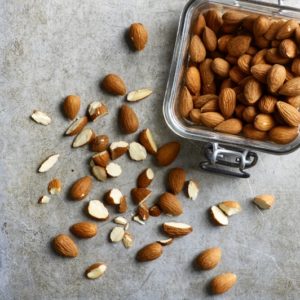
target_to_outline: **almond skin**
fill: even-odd
[[[186,177],[186,172],[181,168],[175,168],[171,169],[168,175],[168,189],[171,193],[176,194],[180,193],[183,189],[185,183]]]
[[[268,114],[259,114],[255,117],[254,122],[254,126],[257,130],[264,131],[268,131],[274,127],[276,123],[272,116]]]
[[[124,82],[118,75],[114,74],[109,74],[103,79],[102,84],[102,88],[107,92],[114,95],[125,95],[127,90]]]
[[[69,236],[62,234],[60,234],[53,239],[52,244],[54,251],[58,254],[65,257],[76,257],[78,254],[78,249],[75,243]]]
[[[199,67],[202,84],[202,93],[203,95],[210,94],[216,94],[216,86],[214,78],[214,74],[211,68],[211,65],[213,60],[209,58],[201,62],[200,67]]]
[[[200,75],[200,74],[197,68],[193,66],[192,66],[188,68],[186,75],[186,85],[187,87],[194,95],[199,94],[201,86]]]
[[[140,51],[144,49],[147,43],[148,39],[148,33],[144,25],[140,23],[132,23],[129,29],[129,37],[135,50]]]
[[[133,188],[131,191],[131,196],[133,200],[134,203],[138,205],[139,204],[142,202],[143,202],[151,195],[151,191],[149,189],[145,188]]]
[[[295,58],[297,54],[297,46],[295,42],[293,40],[289,39],[286,39],[282,41],[281,42],[278,49],[281,56],[288,58]]]
[[[193,30],[192,30],[195,35],[200,35],[203,31],[206,25],[205,19],[203,15],[202,14],[198,14],[200,15],[198,16],[196,21],[195,21],[193,26]]]
[[[269,135],[270,140],[276,143],[281,144],[287,144],[291,142],[298,137],[298,127],[278,126],[270,130]]]
[[[76,236],[80,238],[90,238],[94,237],[97,233],[97,225],[93,223],[89,222],[81,222],[75,224],[70,227],[70,231]]]
[[[149,154],[155,155],[157,152],[157,146],[153,138],[153,136],[149,128],[145,128],[139,135],[139,141],[145,148]]]
[[[229,273],[223,273],[213,278],[210,284],[211,292],[214,294],[222,294],[226,292],[234,286],[237,280],[237,276],[235,274],[231,273],[227,272]]]
[[[249,79],[244,88],[244,95],[246,99],[248,104],[253,104],[258,101],[262,94],[262,89],[261,85],[258,81],[254,79]]]
[[[218,40],[218,50],[222,52],[227,52],[227,44],[230,39],[234,37],[232,36],[234,35],[229,34],[221,36]]]
[[[224,117],[219,113],[215,112],[206,112],[201,114],[201,123],[202,123],[206,126],[212,128],[216,127],[219,124],[224,121]]]
[[[159,198],[158,204],[160,208],[165,214],[169,214],[175,216],[177,216],[183,213],[183,211],[181,203],[176,197],[176,196],[170,193],[166,192],[167,193],[162,194]]]
[[[246,35],[239,35],[229,40],[228,44],[227,45],[228,54],[235,57],[239,57],[247,52],[251,42],[251,37]]]
[[[158,205],[152,205],[154,206],[150,207],[149,212],[150,216],[157,217],[161,215],[161,211]]]
[[[273,113],[275,111],[277,100],[276,98],[270,95],[265,95],[261,97],[258,103],[259,110],[263,113]]]
[[[147,245],[138,251],[136,255],[136,259],[141,262],[149,261],[154,260],[158,258],[162,255],[163,251],[163,248],[161,244],[157,242]]]
[[[119,213],[125,213],[128,209],[127,201],[125,196],[121,198],[120,203],[117,207],[118,214]]]
[[[216,33],[219,31],[223,23],[223,21],[220,12],[215,9],[211,9],[206,12],[205,11],[204,18],[205,16],[206,25]]]
[[[109,137],[106,135],[101,135],[97,136],[90,142],[89,147],[90,145],[90,150],[94,152],[101,152],[107,149],[109,142]]]
[[[205,47],[203,43],[198,35],[194,35],[191,40],[189,50],[190,57],[193,62],[197,63],[201,62],[205,59],[206,55],[206,51]]]
[[[278,101],[277,104],[277,108],[279,112],[280,115],[288,125],[297,127],[300,123],[300,113],[296,108],[291,105],[287,103],[282,101]]]
[[[267,133],[256,129],[257,128],[254,128],[252,124],[248,124],[243,127],[243,135],[247,138],[258,140],[262,140],[260,141],[266,140],[267,136]]]
[[[137,186],[140,188],[147,188],[151,183],[154,177],[154,173],[153,173],[152,169],[148,168],[143,171],[143,172],[139,174],[137,181]]]
[[[233,118],[232,118],[224,121],[217,125],[214,129],[216,131],[224,133],[237,134],[241,132],[242,130],[242,123],[239,119]]]
[[[76,201],[84,199],[89,193],[92,187],[92,177],[90,176],[85,176],[75,181],[71,187],[69,194],[72,200],[76,200]]]
[[[275,64],[279,64],[284,65],[289,63],[290,62],[290,58],[286,58],[281,56],[277,48],[269,48],[266,53],[265,58],[268,63]]]
[[[138,118],[136,114],[132,108],[125,104],[123,105],[122,105],[119,111],[119,115],[118,117],[120,129],[121,129],[123,133],[128,134],[129,134],[133,133],[137,131],[139,126],[139,122]]]
[[[180,151],[180,144],[177,142],[170,142],[166,144],[165,144],[159,148],[156,154],[156,161],[159,166],[165,166],[169,165],[175,160],[178,155]]]
[[[291,71],[297,76],[299,76],[300,74],[300,60],[299,58],[295,58],[292,63],[291,67]],[[287,80],[289,80],[288,78]]]
[[[215,51],[217,47],[217,39],[216,35],[213,30],[206,26],[204,29],[202,36],[203,42],[205,46],[205,48],[209,51]]]
[[[196,259],[196,264],[199,269],[204,270],[210,270],[216,267],[220,261],[221,260],[222,252],[220,248],[218,247],[213,247],[215,248],[211,248],[207,249],[200,253]]]
[[[64,101],[63,106],[64,112],[66,117],[72,120],[76,117],[80,109],[80,105],[81,101],[80,102],[80,97],[75,95],[68,95]]]
[[[188,116],[190,112],[193,108],[193,102],[192,97],[187,87],[185,86],[184,86],[181,91],[179,98],[178,105],[178,109],[181,116],[185,118],[188,117]],[[200,81],[200,78],[199,79]]]
[[[236,94],[234,90],[230,88],[223,88],[219,96],[219,107],[221,112],[225,119],[226,119],[230,118],[233,114],[235,109],[236,103]]]
[[[190,225],[182,223],[172,222],[165,222],[167,223],[163,223],[162,228],[163,230],[168,236],[173,237],[179,237],[187,235],[193,231],[193,229]]]
[[[253,33],[256,37],[264,35],[268,30],[270,26],[270,19],[265,16],[259,16],[255,21],[253,25]]]
[[[240,56],[237,62],[237,64],[240,69],[240,70],[246,74],[250,74],[250,66],[252,58],[252,56],[248,54],[243,54],[245,55]]]
[[[300,95],[300,77],[296,77],[286,82],[279,90],[279,94],[287,96],[296,96]]]
[[[253,106],[248,106],[243,110],[242,115],[242,117],[245,121],[249,123],[253,122],[257,114],[256,108]]]
[[[230,64],[224,59],[220,58],[215,58],[212,63],[211,66],[211,70],[212,68],[213,72],[220,76],[225,78],[228,77],[230,68]]]
[[[286,70],[284,66],[278,64],[274,64],[268,72],[267,77],[267,82],[269,90],[271,93],[275,93],[283,84],[286,78]]]

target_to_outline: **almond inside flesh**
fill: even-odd
[[[113,228],[110,234],[110,238],[111,242],[116,243],[122,241],[123,237],[124,237],[125,231],[123,227],[122,227],[116,226],[118,227]]]
[[[103,116],[107,114],[108,114],[108,110],[105,104],[104,104],[99,101],[95,101],[91,103],[90,104],[88,108],[88,113],[91,120],[94,121],[98,118]]]
[[[163,246],[166,246],[172,244],[172,243],[174,239],[173,238],[169,238],[167,239],[156,241],[159,243]]]
[[[92,167],[92,173],[96,179],[103,182],[104,181],[108,178],[107,177],[106,169],[102,167],[96,165]]]
[[[72,122],[70,126],[67,129],[64,135],[71,136],[78,134],[84,127],[87,124],[88,120],[86,116],[79,118]]]
[[[51,198],[45,195],[43,196],[41,196],[38,201],[39,204],[45,204],[49,203],[50,199]]]
[[[196,200],[197,197],[199,192],[199,187],[197,183],[195,181],[191,180],[188,183],[188,197],[192,200]]]
[[[91,142],[95,135],[95,134],[92,129],[88,128],[84,128],[76,137],[73,142],[72,146],[74,147],[72,148],[77,148],[85,145]]]
[[[45,126],[49,125],[51,122],[51,118],[45,113],[44,112],[35,110],[32,114],[31,117],[36,123],[41,124]]]
[[[111,162],[106,166],[106,171],[109,176],[112,177],[117,177],[121,175],[122,171],[121,167],[119,167],[121,166],[115,163]]]
[[[113,160],[118,158],[127,152],[129,145],[127,142],[123,141],[119,141],[117,142],[113,142],[109,147],[111,155],[111,159]]]
[[[240,204],[236,201],[226,201],[219,203],[218,206],[227,216],[231,216],[237,214],[241,212],[241,208]]]
[[[129,248],[133,246],[133,244],[134,240],[132,235],[128,232],[125,232],[122,240],[124,247],[128,249]]]
[[[116,205],[120,204],[121,200],[123,197],[123,195],[119,189],[115,188],[114,188],[108,192],[106,198],[106,202],[111,205]]]
[[[40,166],[38,170],[38,172],[42,173],[45,172],[49,171],[57,162],[59,157],[59,154],[55,154],[50,156],[40,165]]]
[[[125,225],[123,226],[127,225],[128,221],[127,219],[121,216],[119,216],[115,218],[114,221],[116,224],[121,225]]]
[[[92,265],[87,269],[85,273],[87,278],[90,279],[96,279],[100,277],[104,274],[107,269],[107,267],[103,262],[99,262]]]
[[[216,206],[212,206],[210,210],[211,214],[211,216],[214,222],[218,225],[226,226],[229,223],[228,218],[223,212],[223,211]]]
[[[143,99],[151,95],[152,94],[152,90],[148,89],[138,89],[140,90],[131,91],[127,96],[127,101],[132,102],[138,101]]]
[[[275,197],[273,195],[267,194],[261,194],[263,195],[258,195],[254,198],[254,202],[259,208],[264,209],[268,209],[272,207],[274,205],[275,201]]]
[[[129,154],[131,159],[137,161],[145,160],[147,157],[147,152],[144,146],[143,147],[140,143],[134,142],[133,142],[129,144]]]
[[[100,220],[104,220],[108,219],[109,215],[109,213],[107,209],[100,200],[91,200],[88,204],[87,210],[89,215],[94,218]]]

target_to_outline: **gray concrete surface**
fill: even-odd
[[[120,73],[130,90],[146,86],[152,87],[155,92],[148,100],[134,105],[141,121],[141,128],[150,127],[159,144],[176,139],[164,122],[161,110],[179,15],[186,1],[136,1],[98,0],[86,1],[2,0],[0,14],[1,77],[0,134],[0,299],[173,299],[271,299],[300,299],[300,285],[299,181],[300,173],[299,152],[280,157],[261,154],[250,179],[244,180],[218,176],[201,172],[196,168],[200,159],[201,144],[182,140],[182,150],[179,158],[172,166],[182,166],[188,170],[188,177],[201,181],[201,192],[195,203],[180,195],[184,206],[184,214],[175,220],[192,224],[194,233],[174,242],[172,246],[166,248],[161,258],[150,263],[136,264],[134,257],[138,248],[162,237],[158,226],[170,217],[152,218],[143,226],[131,223],[130,230],[135,237],[135,246],[128,251],[120,244],[111,244],[106,240],[113,223],[99,223],[100,235],[88,241],[76,240],[80,248],[80,255],[74,259],[63,259],[53,254],[49,245],[51,238],[59,233],[68,233],[69,226],[75,222],[88,219],[81,210],[86,201],[74,203],[68,200],[63,192],[62,197],[53,197],[48,205],[37,205],[37,198],[46,192],[47,183],[54,176],[62,178],[65,191],[75,179],[88,173],[87,160],[91,153],[86,149],[71,150],[70,145],[72,139],[61,136],[69,122],[64,119],[59,108],[63,97],[73,92],[82,96],[81,115],[85,112],[86,105],[93,100],[103,99],[109,106],[110,112],[108,116],[92,125],[96,132],[108,134],[112,140],[125,139],[129,141],[134,140],[135,136],[124,136],[119,132],[116,121],[117,108],[123,103],[122,97],[110,97],[98,89],[99,80],[108,72]],[[102,183],[96,183],[88,199],[100,199],[108,188],[117,187],[126,195],[135,184],[135,179],[140,170],[153,164],[150,158],[141,163],[135,163],[123,156],[120,161],[124,171],[122,177]],[[238,199],[243,205],[243,214],[230,218],[230,225],[224,228],[214,227],[207,218],[207,208],[223,199]],[[124,40],[124,32],[128,25],[136,21],[143,22],[149,30],[151,40],[143,53],[132,53]],[[224,271],[232,271],[238,275],[238,284],[225,296],[213,297],[207,294],[206,285],[213,276]],[[223,250],[223,261],[216,269],[206,272],[195,271],[192,264],[194,258],[202,249],[219,245]],[[272,210],[262,212],[249,201],[256,193],[275,193],[278,201]],[[104,260],[109,267],[102,279],[88,281],[82,276],[86,267],[98,260]],[[37,174],[36,170],[40,162],[49,155],[56,152],[62,154],[59,162],[49,173]],[[28,118],[34,108],[49,112],[54,122],[48,127],[39,126]],[[154,168],[156,173],[151,202],[163,191],[166,169]]]

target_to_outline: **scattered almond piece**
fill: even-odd
[[[110,234],[110,238],[111,242],[115,243],[119,242],[123,239],[125,232],[124,228],[118,226],[113,228]]]
[[[103,80],[101,85],[104,90],[109,93],[115,95],[121,95],[121,96],[126,94],[126,86],[124,82],[118,75],[114,74],[108,74]]]
[[[88,204],[87,211],[90,216],[98,220],[107,220],[109,216],[109,213],[107,209],[100,200],[90,200]]]
[[[139,204],[144,202],[150,197],[151,193],[151,191],[149,189],[145,188],[133,188],[131,191],[131,195],[134,203],[138,205]]]
[[[134,215],[136,216],[133,216],[132,220],[140,224],[141,225],[145,225],[145,222],[142,220],[141,219],[138,215]]]
[[[42,173],[45,172],[49,171],[57,162],[59,157],[59,154],[55,154],[50,156],[44,161],[43,161],[38,170],[38,172]]]
[[[240,204],[236,201],[225,201],[220,203],[219,202],[218,206],[227,216],[231,216],[241,212],[241,208]]]
[[[170,193],[166,192],[167,193],[162,194],[159,198],[158,204],[160,208],[165,214],[169,214],[175,216],[177,216],[183,213],[182,205],[180,201],[176,198],[176,196]]]
[[[112,189],[106,193],[105,198],[106,203],[109,205],[119,205],[121,201],[122,198],[124,197],[120,190],[116,188],[114,188]]]
[[[124,197],[126,196],[122,197],[120,203],[117,208],[117,211],[120,213],[125,213],[127,211],[128,207],[126,197]]]
[[[31,116],[31,117],[36,123],[41,124],[46,126],[50,124],[51,122],[51,118],[45,113],[41,111],[34,110]]]
[[[170,170],[168,176],[168,189],[171,193],[176,194],[180,193],[182,190],[184,186],[186,177],[186,172],[181,168],[174,168]]]
[[[174,239],[173,238],[169,238],[167,239],[156,241],[159,243],[163,246],[166,246],[172,244],[172,243]]]
[[[140,143],[134,142],[133,142],[129,144],[129,154],[131,159],[137,161],[145,160],[147,157],[147,152],[144,146],[143,147]]]
[[[150,168],[146,168],[138,177],[137,182],[137,186],[140,188],[147,188],[151,183],[154,178],[154,173],[152,169]]]
[[[150,207],[149,212],[150,216],[156,217],[160,216],[161,212],[161,211],[158,205],[152,205],[154,206]]]
[[[132,25],[131,23],[128,33],[129,37],[135,50],[140,51],[144,49],[147,43],[148,39],[148,33],[144,25],[140,23],[133,23]]]
[[[109,142],[109,137],[106,135],[97,135],[90,143],[90,150],[94,152],[101,152],[106,150],[108,146]]]
[[[72,120],[75,118],[78,113],[80,109],[80,105],[81,101],[80,102],[80,97],[76,95],[70,95],[65,98],[63,105],[64,112],[66,117]]]
[[[137,210],[137,214],[140,218],[140,219],[144,221],[148,220],[149,216],[149,210],[146,204],[147,203],[140,203],[138,206]]]
[[[227,272],[229,273],[223,273],[213,278],[210,284],[211,292],[214,294],[222,294],[226,292],[234,286],[237,281],[237,277],[235,274],[231,273]]]
[[[161,166],[165,166],[169,165],[175,160],[179,153],[180,149],[180,144],[177,142],[170,142],[164,145],[159,148],[156,154],[156,160],[158,165]]]
[[[85,272],[86,277],[89,279],[96,279],[100,277],[104,274],[107,269],[107,266],[102,262],[98,262],[100,263],[96,263],[87,268],[87,270]]]
[[[59,179],[55,178],[51,180],[48,185],[48,192],[52,195],[57,194],[61,192],[61,181]]]
[[[272,207],[275,202],[275,197],[273,195],[267,194],[261,194],[263,195],[259,195],[254,198],[254,202],[259,208],[264,209],[268,209]]]
[[[196,260],[196,264],[199,269],[204,270],[210,270],[216,267],[220,261],[221,259],[222,252],[220,248],[218,247],[213,247],[215,248],[210,248],[203,251],[197,256]]]
[[[164,232],[171,237],[178,237],[186,235],[192,232],[192,230],[193,230],[191,226],[187,224],[175,222],[165,222],[167,223],[163,223],[162,227],[163,227]]]
[[[148,89],[138,89],[140,90],[131,91],[127,96],[127,101],[132,102],[139,101],[143,99],[144,99],[152,94],[152,90]]]
[[[92,173],[97,180],[102,181],[102,182],[107,180],[107,176],[106,169],[103,167],[101,167],[96,165],[92,167]]]
[[[125,231],[122,241],[125,248],[127,249],[133,246],[133,244],[134,240],[132,234],[129,234],[131,233]]]
[[[50,199],[51,198],[45,195],[44,195],[40,197],[38,201],[39,204],[45,204],[49,203]]]
[[[139,135],[139,141],[146,149],[149,154],[153,154],[153,155],[157,153],[157,146],[153,138],[153,136],[149,128],[145,128]]]
[[[135,112],[132,108],[127,105],[122,105],[119,111],[118,119],[120,128],[122,132],[126,134],[130,134],[136,132],[138,129],[139,125],[139,121],[137,116]]]
[[[72,200],[81,200],[85,198],[89,193],[92,187],[92,177],[90,176],[87,176],[83,177],[74,182],[70,189],[69,194]]]
[[[74,149],[85,145],[88,144],[94,139],[95,135],[94,131],[92,129],[88,128],[84,128],[75,138],[72,145]]]
[[[127,219],[121,216],[117,216],[119,217],[114,218],[114,222],[119,225],[123,225],[123,226],[127,225],[128,221]]]
[[[95,101],[91,103],[90,102],[88,109],[88,114],[91,121],[95,121],[96,119],[104,116],[108,114],[108,110],[107,106],[99,101]]]
[[[97,233],[97,225],[93,223],[89,222],[81,222],[75,224],[70,227],[70,230],[76,237],[81,238],[90,238],[94,237]]]
[[[195,181],[191,180],[188,183],[187,187],[187,191],[188,197],[192,200],[196,200],[197,197],[199,192],[199,187],[198,185]]]
[[[121,166],[115,163],[111,162],[106,166],[106,171],[109,176],[112,177],[119,177],[121,175],[122,171],[121,167],[119,167]]]
[[[78,254],[78,250],[77,246],[73,240],[68,236],[63,234],[60,234],[54,238],[52,242],[52,245],[55,252],[60,255],[66,257],[76,257]]]
[[[117,142],[113,142],[110,146],[109,148],[111,156],[111,159],[114,160],[118,158],[124,154],[128,151],[129,144],[127,142],[123,141],[119,141]]]
[[[217,225],[221,225],[223,226],[228,225],[228,218],[223,212],[223,211],[216,206],[213,206],[210,208],[211,216],[213,220]]]
[[[161,244],[157,242],[155,242],[150,244],[149,244],[144,247],[137,252],[136,259],[141,262],[154,260],[158,258],[162,255],[163,251],[163,248]]]
[[[88,118],[86,116],[82,116],[84,117],[81,117],[72,122],[70,126],[67,129],[65,133],[65,135],[70,136],[76,135],[76,134],[80,133],[83,128],[85,127],[88,122]]]
[[[105,167],[109,164],[110,158],[109,154],[107,150],[105,150],[92,156],[92,162],[95,163],[93,164],[101,167]]]

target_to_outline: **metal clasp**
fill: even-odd
[[[221,147],[218,143],[209,143],[204,146],[204,154],[207,160],[200,163],[200,167],[204,170],[215,173],[233,176],[241,178],[249,178],[251,175],[243,170],[253,167],[257,163],[258,157],[256,153],[248,150],[237,148],[228,147],[228,148]],[[235,170],[230,170],[234,168],[239,170],[239,172]]]

